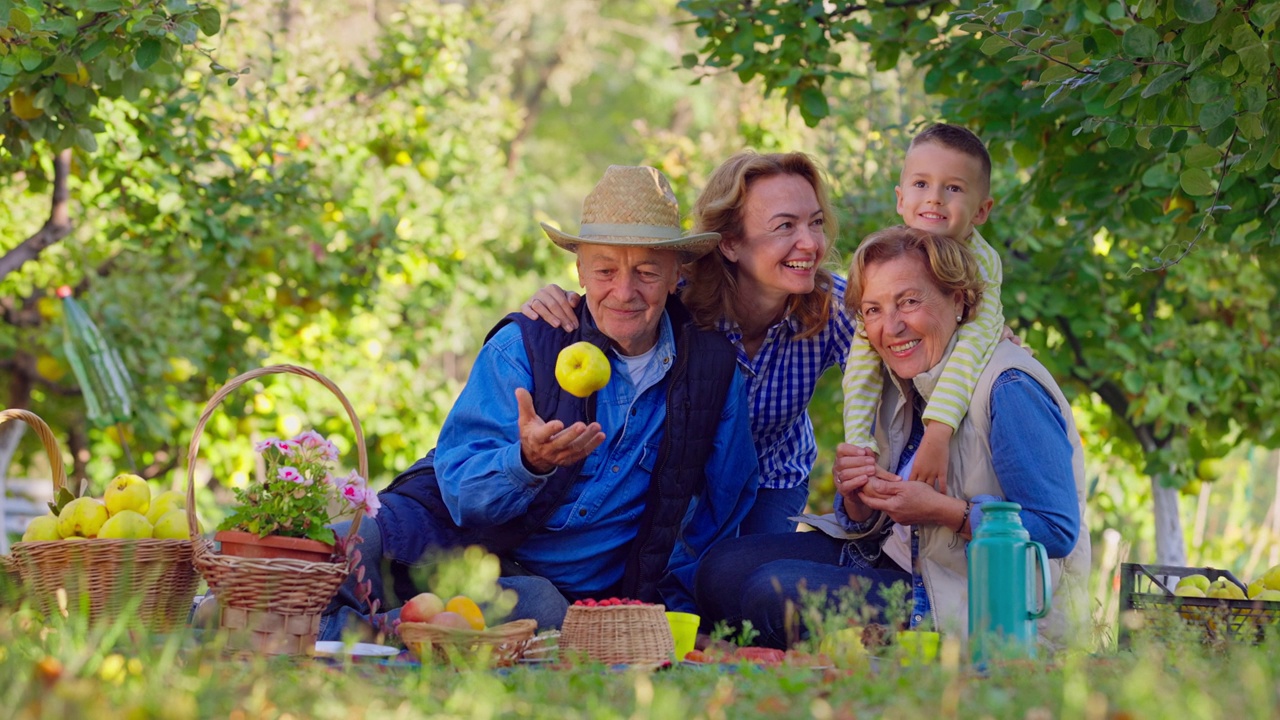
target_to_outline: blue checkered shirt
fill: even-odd
[[[747,383],[752,436],[760,467],[762,488],[783,489],[806,485],[817,455],[816,439],[807,408],[818,380],[827,369],[837,365],[843,368],[856,328],[855,319],[844,307],[845,280],[834,276],[832,309],[825,328],[818,335],[802,340],[794,339],[801,329],[799,323],[789,314],[768,329],[762,345],[754,358],[747,358],[739,325],[723,318],[717,326],[737,349],[739,364]]]

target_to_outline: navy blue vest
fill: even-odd
[[[668,377],[666,422],[637,537],[632,543],[619,596],[661,603],[657,584],[664,574],[691,499],[700,494],[706,483],[705,470],[736,365],[736,351],[721,334],[698,329],[679,300],[672,295],[665,306],[675,334],[676,362]],[[434,449],[398,477],[383,493],[397,494],[417,500],[459,545],[479,544],[498,555],[506,554],[544,526],[575,482],[590,480],[578,477],[582,463],[556,469],[524,515],[490,528],[457,528],[444,504],[434,469]],[[560,419],[567,426],[579,421],[594,421],[594,395],[584,400],[561,390],[553,372],[560,349],[584,339],[607,351],[610,343],[589,318],[586,301],[578,306],[579,329],[572,334],[514,312],[491,330],[486,340],[509,322],[518,323],[532,369],[534,410],[545,420]]]

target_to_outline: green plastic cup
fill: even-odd
[[[701,618],[696,614],[668,611],[666,615],[671,631],[674,644],[676,662],[682,661],[687,653],[695,649],[696,638]]]

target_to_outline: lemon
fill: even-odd
[[[190,539],[190,531],[186,513],[184,509],[174,509],[159,518],[152,528],[152,537],[159,539],[174,539],[185,540]]]
[[[58,518],[51,514],[34,518],[28,525],[22,537],[22,542],[41,541],[49,541],[61,539],[58,529]]]
[[[482,611],[474,601],[467,597],[459,595],[449,600],[445,606],[445,611],[455,613],[463,617],[474,630],[484,630],[486,626]]]
[[[78,537],[85,538],[96,536],[109,516],[107,508],[101,501],[87,497],[82,497],[71,501],[63,508],[58,520],[58,531],[62,538]]]
[[[142,539],[151,538],[153,530],[151,525],[142,514],[131,510],[122,510],[111,517],[103,524],[97,534],[99,539]]]
[[[151,495],[150,487],[140,476],[129,473],[123,473],[118,475],[111,481],[106,490],[104,500],[109,513],[113,516],[123,511],[133,511],[145,516],[150,507]]]
[[[147,520],[154,525],[158,523],[160,519],[171,511],[177,509],[185,509],[186,503],[186,494],[171,490],[162,493],[151,500],[150,507],[146,514]]]

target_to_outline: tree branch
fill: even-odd
[[[54,180],[50,216],[41,229],[0,258],[0,279],[15,271],[27,262],[36,258],[43,250],[69,235],[73,228],[69,220],[69,201],[68,178],[70,172],[71,150],[67,149],[60,152],[54,159]]]

